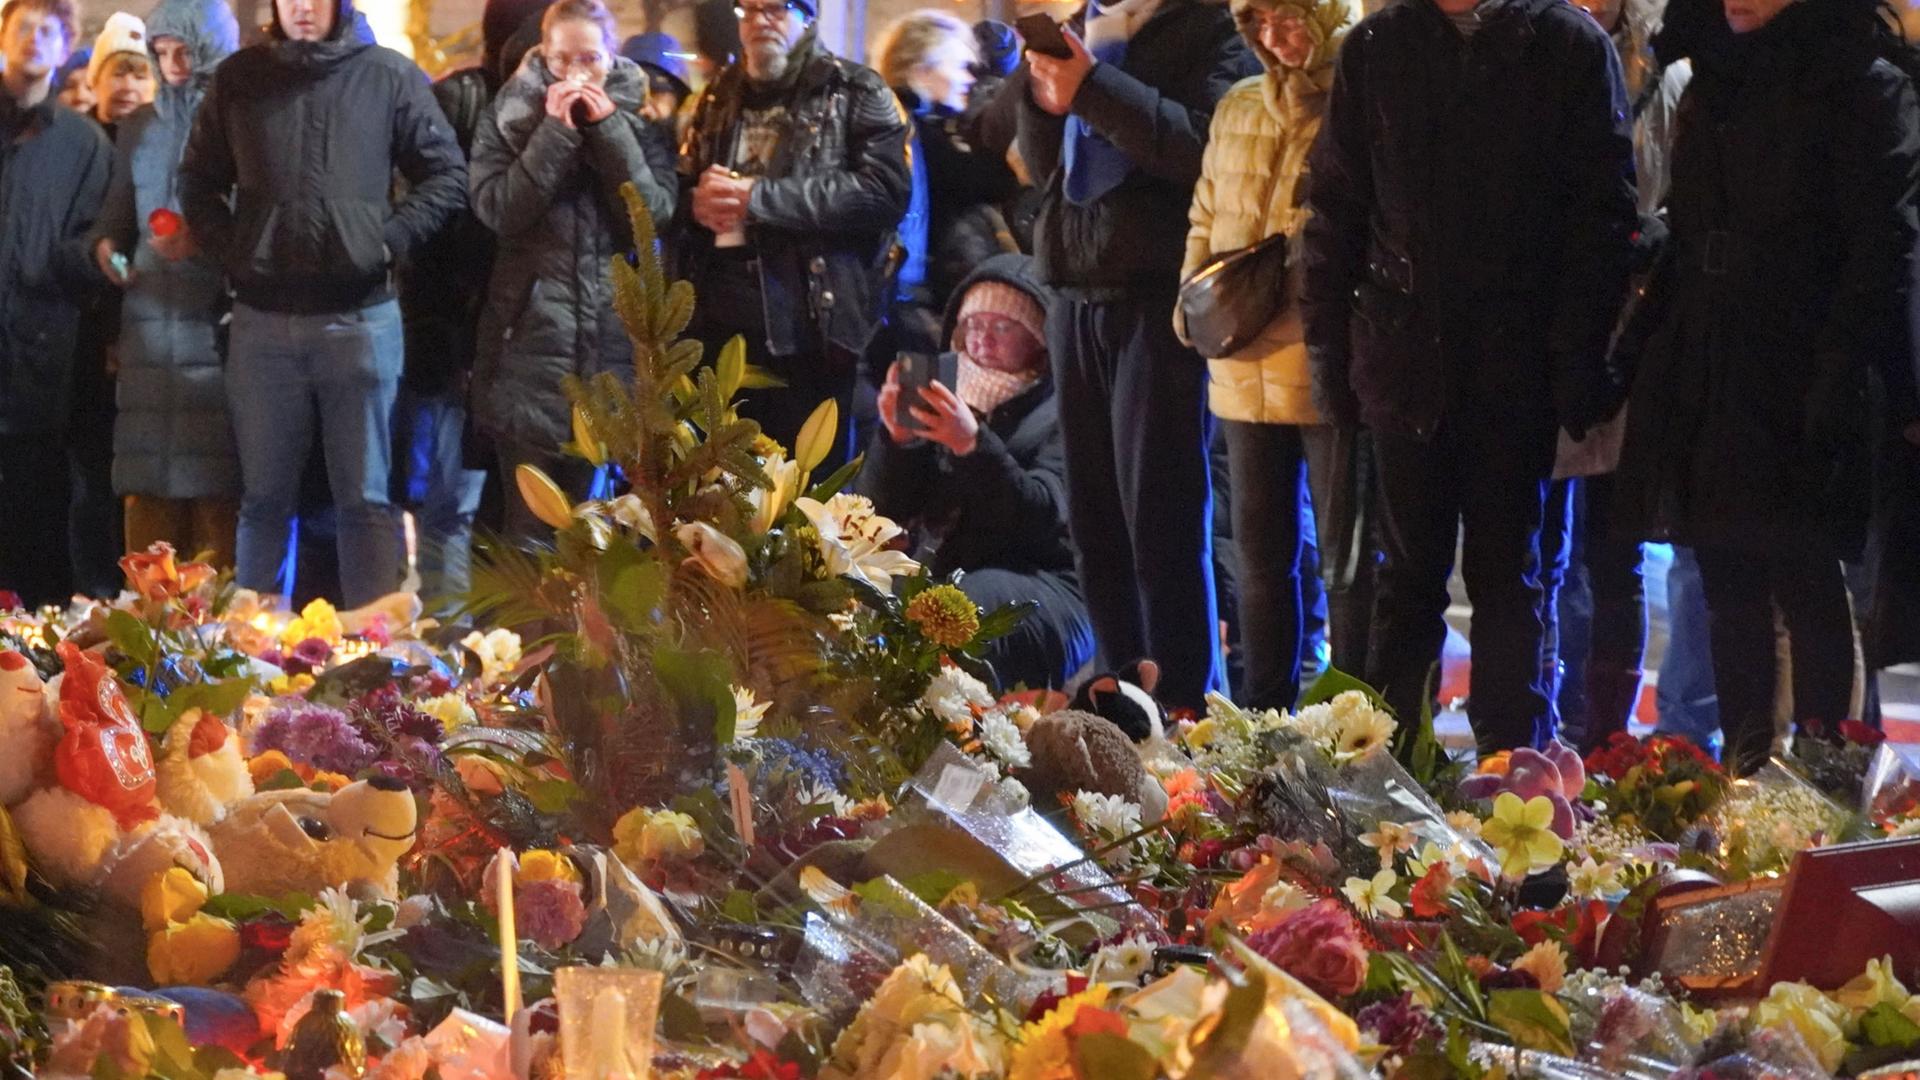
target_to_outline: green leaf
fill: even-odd
[[[711,722],[717,741],[723,745],[734,741],[735,709],[732,691],[733,666],[727,656],[711,650],[684,651],[662,643],[654,652],[654,670],[662,686],[676,701],[683,719],[691,723]]]
[[[605,611],[620,628],[632,633],[645,633],[653,626],[656,610],[666,593],[668,572],[663,564],[630,542],[616,541],[599,557],[598,572]]]
[[[305,786],[298,774],[290,769],[282,769],[256,785],[256,792],[278,791],[299,789]]]
[[[984,644],[1002,637],[1016,629],[1018,625],[1039,607],[1036,601],[1020,601],[1003,605],[981,617],[979,628],[973,640],[973,644]]]
[[[714,363],[720,393],[724,399],[731,399],[740,389],[746,373],[746,352],[744,339],[737,335],[724,344]]]
[[[201,910],[208,915],[237,921],[255,918],[271,913],[278,914],[297,922],[303,913],[313,907],[315,902],[312,896],[302,893],[290,893],[278,898],[236,893],[222,893],[211,896]]]
[[[170,707],[177,718],[191,708],[198,708],[205,713],[225,719],[231,717],[243,704],[257,686],[252,678],[240,678],[218,682],[193,684],[176,690],[168,699]]]
[[[660,1016],[662,1034],[669,1040],[683,1042],[705,1042],[705,1026],[698,1009],[678,992],[670,992],[662,996]]]
[[[1860,1022],[1862,1037],[1873,1047],[1904,1048],[1920,1044],[1920,1025],[1911,1020],[1889,1002],[1883,1002],[1864,1012]]]
[[[843,465],[824,480],[813,486],[807,493],[807,497],[823,503],[842,491],[858,472],[864,460],[863,454]]]
[[[1490,992],[1489,1020],[1509,1035],[1519,1047],[1570,1057],[1575,1053],[1570,1033],[1568,1015],[1564,1007],[1555,999],[1538,989],[1503,989]]]
[[[739,889],[733,889],[727,896],[721,907],[721,914],[730,921],[737,923],[753,924],[759,922],[759,913],[752,893]]]
[[[1302,694],[1297,707],[1301,709],[1328,702],[1342,693],[1359,690],[1377,708],[1387,708],[1385,700],[1376,690],[1359,679],[1334,667],[1327,667]]]
[[[145,624],[127,612],[116,609],[108,615],[105,626],[107,636],[114,646],[140,666],[151,668],[157,660],[158,648],[152,630]]]
[[[582,790],[573,782],[562,779],[550,779],[530,782],[522,786],[521,791],[542,814],[557,815],[565,813],[574,802],[584,797]]]
[[[1103,1032],[1094,1032],[1079,1037],[1073,1041],[1075,1074],[1084,1077],[1098,1077],[1102,1080],[1152,1080],[1159,1073],[1156,1057],[1144,1047],[1119,1035]]]
[[[950,870],[940,869],[916,875],[900,882],[908,891],[930,906],[936,906],[956,888],[968,881],[967,877]]]

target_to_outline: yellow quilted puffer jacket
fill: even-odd
[[[1217,103],[1192,207],[1182,279],[1192,274],[1215,255],[1246,247],[1278,233],[1291,236],[1286,306],[1263,333],[1230,358],[1209,360],[1211,409],[1221,419],[1255,423],[1314,424],[1322,422],[1311,401],[1309,369],[1298,300],[1300,278],[1299,237],[1306,218],[1306,159],[1321,123],[1338,45],[1357,16],[1343,0],[1322,0],[1314,9],[1266,0],[1234,0],[1233,12],[1268,71],[1238,83]],[[1254,27],[1261,11],[1280,8],[1311,12],[1325,26],[1332,25],[1306,69],[1284,69],[1254,38]]]

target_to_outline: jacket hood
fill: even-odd
[[[160,0],[147,19],[149,46],[163,36],[182,40],[190,50],[193,67],[192,76],[187,86],[175,87],[162,84],[156,95],[156,106],[166,113],[175,103],[191,107],[212,77],[214,67],[239,48],[239,24],[226,0]],[[154,57],[157,69],[158,55]]]
[[[1000,282],[1018,289],[1027,294],[1045,311],[1051,308],[1053,293],[1039,278],[1035,262],[1031,256],[1015,253],[1004,253],[992,256],[982,262],[957,285],[950,296],[942,321],[941,341],[945,348],[952,349],[960,310],[966,294],[973,285],[988,281]]]
[[[1301,19],[1316,44],[1302,71],[1311,76],[1332,66],[1346,33],[1359,21],[1361,13],[1356,0],[1231,0],[1230,9],[1242,37],[1267,71],[1278,74],[1282,72],[1279,58],[1264,47],[1258,39],[1257,24],[1260,18],[1269,13],[1291,14]]]

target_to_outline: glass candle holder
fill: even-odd
[[[558,1009],[560,1047],[567,1080],[645,1080],[650,1074],[655,1027],[663,981],[661,972],[634,968],[571,966],[555,970],[554,995]]]

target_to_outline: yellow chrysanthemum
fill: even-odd
[[[1079,993],[1066,998],[1039,1020],[1024,1025],[1010,1059],[1008,1080],[1071,1080],[1074,1074],[1071,1046],[1067,1037],[1067,1031],[1083,1007],[1103,1007],[1111,990],[1107,984],[1094,984]]]
[[[906,618],[918,627],[928,639],[945,648],[959,648],[969,643],[980,628],[978,608],[957,586],[939,585],[917,594],[906,606]]]

